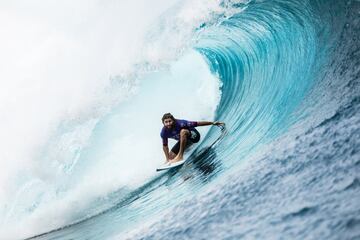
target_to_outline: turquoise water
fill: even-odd
[[[128,100],[129,105],[119,105],[97,123],[92,133],[90,143],[72,169],[72,173],[64,183],[64,187],[85,178],[83,169],[96,168],[97,160],[112,153],[111,145],[119,136],[129,134],[118,122],[127,122],[134,135],[135,140],[142,135],[157,135],[162,124],[155,118],[171,107],[178,109],[178,115],[202,111],[192,106],[206,98],[203,104],[207,109],[200,115],[224,121],[228,132],[215,146],[211,144],[222,134],[216,126],[202,133],[202,141],[191,153],[186,164],[180,168],[144,178],[122,187],[93,202],[63,226],[34,237],[34,239],[255,239],[359,239],[359,180],[360,119],[359,112],[359,15],[360,7],[358,1],[339,2],[335,1],[252,1],[245,3],[222,1],[222,6],[228,10],[227,14],[214,16],[211,21],[200,24],[196,30],[190,47],[170,70],[160,70],[141,77],[137,96]],[[130,170],[147,163],[132,160],[130,153],[124,160]],[[139,141],[138,146],[144,155],[157,145]],[[132,137],[116,145],[131,148]],[[151,120],[140,123],[135,120],[146,115]],[[126,169],[120,174],[131,177],[136,171],[126,174]],[[163,102],[170,102],[168,106],[157,107]],[[196,89],[207,89],[197,95]],[[143,171],[152,169],[150,165]],[[117,174],[110,171],[104,174]]]

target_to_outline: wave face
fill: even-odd
[[[222,22],[221,26],[210,30],[199,43],[196,48],[207,58],[213,72],[217,73],[223,82],[222,93],[223,97],[216,118],[223,119],[229,126],[230,135],[222,145],[227,149],[225,155],[231,154],[232,158],[237,159],[247,155],[253,148],[258,147],[284,132],[300,117],[291,116],[307,94],[309,89],[314,85],[316,73],[323,60],[318,51],[319,43],[316,37],[316,28],[311,20],[311,8],[305,3],[290,2],[286,4],[279,2],[270,1],[259,4],[248,4],[243,12],[234,15],[230,18]]]
[[[171,32],[162,26],[159,34],[180,33],[183,49],[175,63],[170,64],[171,72],[163,70],[142,77],[138,94],[129,100],[129,105],[121,104],[111,109],[110,113],[100,118],[91,132],[91,143],[71,166],[69,179],[62,187],[96,175],[96,170],[100,169],[108,174],[117,174],[110,168],[120,169],[125,166],[133,172],[120,172],[126,178],[136,177],[136,183],[117,178],[116,187],[109,187],[105,197],[98,198],[62,225],[34,233],[34,239],[274,239],[282,238],[297,239],[349,239],[359,237],[360,167],[360,40],[359,17],[360,5],[358,1],[284,1],[221,1],[205,10],[207,17],[193,21],[195,28],[180,32],[182,26],[170,21]],[[146,175],[158,162],[140,155],[134,158],[131,153],[138,137],[145,135],[145,140],[137,143],[153,157],[161,158],[153,149],[159,148],[157,144],[147,143],[158,139],[158,130],[128,132],[117,126],[118,122],[139,118],[143,115],[154,117],[172,106],[179,110],[177,114],[192,118],[213,118],[226,122],[228,133],[213,145],[221,132],[215,127],[202,132],[203,140],[189,155],[187,164],[179,170],[143,177],[136,176],[137,169]],[[181,95],[173,95],[179,88],[187,93],[199,88],[189,99],[173,101],[158,111],[145,110],[139,115],[133,109],[163,104],[161,99],[152,94],[157,89],[166,90],[164,84],[176,86],[167,98],[181,99]],[[124,153],[126,165],[116,165],[116,160],[108,156],[109,152],[121,157]],[[192,2],[178,3],[164,18],[182,11],[182,6]],[[135,129],[141,123],[135,120],[131,128]],[[96,161],[104,158],[108,165]],[[165,40],[160,37],[151,43]],[[120,136],[126,136],[113,145]],[[124,152],[114,150],[124,147]]]

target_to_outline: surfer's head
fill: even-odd
[[[165,127],[169,129],[174,127],[175,123],[175,119],[173,115],[170,113],[165,113],[162,118],[162,123],[163,123]]]

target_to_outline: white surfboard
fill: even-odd
[[[183,164],[184,164],[185,160],[183,160],[173,163],[166,163],[157,168],[156,171],[159,171],[166,170],[180,166]]]

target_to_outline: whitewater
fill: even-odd
[[[216,0],[94,1],[39,1],[12,1],[0,3],[0,77],[0,147],[0,239],[323,239],[360,239],[360,226],[360,5],[360,1],[310,0],[298,1],[286,0]],[[164,161],[160,136],[162,115],[170,111],[176,118],[192,120],[217,120],[225,122],[227,131],[224,136],[216,126],[198,128],[202,139],[186,155],[188,160],[181,168],[159,173],[154,170]]]

